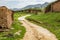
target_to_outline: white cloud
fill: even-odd
[[[24,2],[22,1],[27,2],[38,2],[36,1],[40,2],[42,1],[43,2],[47,2],[56,1],[54,0],[0,0],[1,1],[17,1]]]
[[[51,2],[56,0],[0,0],[0,6],[4,6],[3,5],[8,7],[11,8],[20,8],[24,7],[28,5],[39,4],[41,4],[45,2]]]

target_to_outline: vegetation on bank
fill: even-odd
[[[22,39],[26,31],[26,30],[21,24],[18,20],[18,16],[19,17],[27,14],[25,13],[19,12],[15,12],[14,17],[14,21],[12,25],[12,29],[9,30],[11,31],[5,32],[1,32],[0,35],[0,40],[18,40]],[[20,32],[21,30],[20,35],[14,33],[18,32],[19,30]]]
[[[36,24],[45,28],[49,30],[53,33],[55,34],[58,39],[59,40],[60,40],[60,13],[55,12],[51,13],[52,12],[44,14],[42,13],[38,15],[34,15],[34,13],[32,16],[25,18],[28,20]]]

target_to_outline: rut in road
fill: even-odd
[[[25,19],[26,16],[24,16],[19,18],[23,19],[22,18],[24,19],[22,20],[20,20],[20,21],[25,28],[26,28],[26,32],[24,36],[23,40],[57,40],[56,36],[52,33],[46,29],[41,27],[37,25],[32,23]]]

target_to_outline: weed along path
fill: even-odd
[[[52,33],[46,29],[37,25],[32,23],[25,19],[25,17],[29,16],[31,15],[25,15],[27,16],[23,16],[17,19],[20,20],[20,21],[25,28],[26,28],[26,32],[23,38],[23,40],[57,40],[56,36]]]

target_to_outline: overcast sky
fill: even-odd
[[[52,2],[56,0],[0,0],[0,6],[7,6],[9,8],[20,8],[24,7],[28,5],[41,4],[45,3],[46,2]]]

